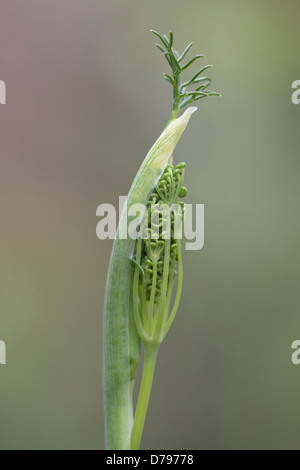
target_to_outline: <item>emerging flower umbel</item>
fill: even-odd
[[[198,108],[190,107],[178,118],[178,112],[185,106],[204,97],[218,94],[206,89],[212,80],[200,74],[210,66],[203,67],[190,79],[183,83],[180,76],[194,61],[204,56],[197,55],[185,64],[182,63],[193,43],[188,45],[180,56],[173,48],[173,34],[168,38],[152,31],[161,41],[163,46],[157,45],[165,56],[172,70],[173,77],[165,74],[165,78],[173,85],[173,110],[167,126],[146,156],[135,178],[128,195],[127,204],[122,213],[112,252],[107,280],[104,309],[104,397],[106,444],[107,449],[139,449],[151,388],[156,358],[159,346],[166,335],[174,319],[179,303],[182,285],[182,271],[181,238],[184,213],[184,204],[177,199],[185,196],[187,190],[183,186],[185,163],[181,163],[175,167],[171,164],[173,152],[193,113]],[[129,209],[136,204],[147,206],[146,217],[142,221],[140,229],[143,236],[136,239],[127,237],[128,222],[132,222]],[[144,365],[138,401],[133,420],[132,395],[140,353],[141,339],[144,345]],[[172,290],[178,270],[177,291],[171,308]],[[191,86],[201,83],[195,90],[190,90]]]
[[[144,238],[139,238],[136,243],[133,270],[133,287],[132,294],[134,310],[134,315],[138,332],[144,343],[153,344],[154,347],[159,345],[168,331],[175,316],[179,303],[182,286],[182,266],[181,243],[182,225],[184,213],[184,203],[177,201],[178,197],[185,197],[187,190],[182,186],[184,177],[185,163],[181,163],[175,166],[168,164],[154,191],[151,195],[147,204],[148,211],[144,223]],[[179,274],[177,293],[173,309],[169,317],[169,312],[173,283],[177,273],[176,267],[177,263]]]

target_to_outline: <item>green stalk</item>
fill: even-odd
[[[148,347],[150,346],[145,346],[144,355],[144,360],[143,371],[140,390],[136,410],[135,418],[132,430],[131,439],[131,450],[137,450],[139,449],[147,411],[150,395],[152,385],[155,366],[158,349],[158,347],[154,348]]]
[[[138,361],[139,339],[137,334],[129,335],[129,317],[131,264],[131,258],[136,240],[121,238],[127,235],[127,223],[131,222],[127,214],[126,205],[121,216],[119,225],[111,256],[106,288],[104,308],[104,366],[103,371],[106,444],[107,449],[130,449],[130,439],[133,416],[132,418],[131,390],[132,386],[131,382],[134,378]],[[149,197],[165,168],[192,114],[197,108],[191,107],[186,110],[184,114],[168,125],[147,155],[136,176],[127,198],[127,207],[137,203],[145,205]]]

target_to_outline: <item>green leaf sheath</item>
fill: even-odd
[[[173,151],[183,132],[192,114],[197,108],[191,107],[186,110],[184,114],[170,123],[149,151],[136,176],[128,195],[127,204],[122,213],[110,260],[105,297],[104,311],[104,392],[106,448],[114,450],[130,449],[130,439],[133,419],[132,412],[132,390],[136,367],[139,359],[140,341],[131,317],[132,311],[130,306],[131,270],[132,263],[131,258],[136,240],[122,238],[127,234],[127,224],[131,222],[127,214],[128,208],[134,204],[145,204],[172,156]]]

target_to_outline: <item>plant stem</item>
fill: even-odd
[[[173,110],[171,114],[171,116],[167,124],[167,126],[173,121],[176,119],[179,111],[178,107],[174,107],[176,108],[173,108]]]
[[[156,359],[158,350],[158,346],[148,345],[146,343],[144,353],[144,361],[142,377],[140,390],[135,415],[132,431],[131,438],[131,450],[137,450],[139,449],[147,411],[149,400],[152,384]]]

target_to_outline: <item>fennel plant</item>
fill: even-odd
[[[106,448],[115,450],[139,448],[146,415],[158,350],[174,319],[179,305],[182,287],[182,258],[180,237],[177,236],[175,228],[177,207],[181,223],[184,216],[184,204],[177,199],[185,196],[187,190],[183,185],[185,162],[173,167],[173,152],[192,114],[198,108],[190,107],[178,118],[179,111],[188,105],[205,97],[219,94],[207,89],[212,80],[202,73],[211,66],[204,66],[188,80],[182,82],[182,73],[204,55],[196,55],[184,64],[182,64],[193,43],[190,43],[180,55],[173,47],[173,35],[171,31],[169,38],[152,30],[162,43],[156,45],[164,55],[171,68],[172,74],[164,74],[165,79],[173,86],[173,106],[171,116],[166,127],[146,156],[133,182],[127,198],[127,203],[122,212],[111,256],[107,280],[104,309],[104,396]],[[146,208],[144,216],[137,224],[140,236],[136,238],[128,236],[128,226],[135,221],[129,209],[137,204],[143,204]],[[144,348],[144,364],[138,400],[134,413],[132,400],[133,389],[141,351],[141,342]],[[171,306],[172,294],[177,277],[175,300]],[[157,230],[153,231],[153,217],[156,213]],[[162,212],[161,206],[171,207],[172,211]],[[169,229],[166,237],[164,221]]]

